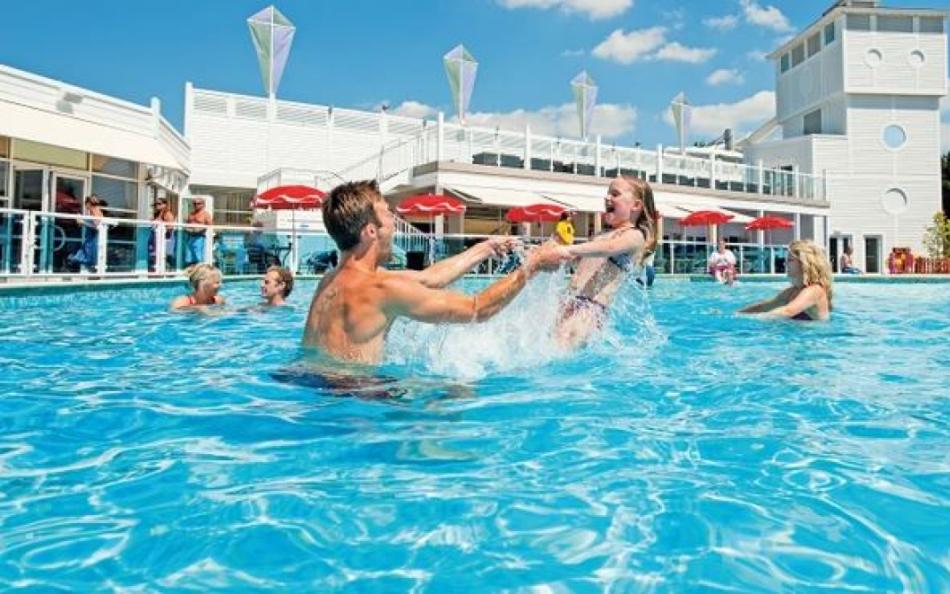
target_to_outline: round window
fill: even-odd
[[[918,68],[924,65],[925,59],[925,55],[919,50],[913,50],[910,54],[908,59],[911,66]]]
[[[885,127],[883,131],[883,141],[887,148],[894,150],[900,149],[906,142],[907,138],[905,130],[900,125],[892,124]]]
[[[884,193],[882,200],[882,207],[888,214],[895,215],[901,215],[907,208],[908,202],[907,197],[903,190],[896,188],[891,188]]]
[[[866,62],[870,67],[874,68],[880,65],[883,60],[883,55],[880,50],[874,49],[869,49],[866,54],[865,59]]]

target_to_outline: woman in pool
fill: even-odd
[[[795,240],[789,246],[787,261],[787,275],[790,279],[792,285],[771,299],[747,306],[738,313],[761,314],[771,317],[777,317],[803,321],[828,320],[832,307],[832,276],[829,262],[823,249],[809,240]]]
[[[261,305],[266,306],[280,306],[286,304],[286,299],[292,291],[294,282],[293,274],[286,268],[275,266],[271,266],[267,271],[261,283],[261,295],[264,301]]]
[[[591,334],[603,325],[611,302],[626,277],[631,273],[638,278],[642,274],[645,260],[656,250],[656,211],[651,187],[646,181],[632,177],[617,177],[610,184],[606,198],[603,220],[609,230],[588,242],[558,248],[563,260],[580,259],[570,282],[568,297],[561,306],[560,318],[555,329],[555,336],[562,345],[573,347],[585,342]]]
[[[218,294],[222,281],[221,272],[216,268],[208,264],[199,264],[192,267],[189,272],[188,279],[193,292],[188,295],[179,297],[172,301],[171,309],[181,309],[214,305],[220,305],[225,303],[225,299]]]

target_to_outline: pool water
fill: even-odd
[[[546,336],[554,313],[550,277],[535,284],[498,318],[475,328],[439,328],[400,323],[393,330],[386,364],[374,375],[310,362],[298,345],[313,283],[301,282],[289,308],[269,312],[228,310],[219,316],[168,313],[166,303],[183,288],[159,288],[0,301],[0,590],[149,592],[170,591],[685,592],[948,592],[950,586],[950,294],[943,285],[838,285],[831,323],[770,322],[733,315],[738,306],[773,294],[781,285],[753,284],[731,288],[661,279],[648,296],[629,288],[597,344],[573,354],[561,352]],[[255,303],[256,284],[225,285],[224,293],[237,306]]]

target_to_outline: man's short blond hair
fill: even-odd
[[[340,250],[350,250],[359,244],[361,231],[369,222],[381,227],[382,223],[377,216],[374,207],[375,203],[383,199],[375,180],[342,183],[333,189],[322,205],[323,220],[328,232]]]

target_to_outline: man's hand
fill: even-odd
[[[492,251],[493,256],[497,258],[501,258],[513,251],[523,248],[523,245],[520,239],[513,237],[492,237],[484,241]]]

